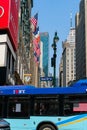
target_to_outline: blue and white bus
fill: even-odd
[[[78,82],[72,86],[65,88],[55,87],[57,88],[36,88],[33,86],[20,85],[16,86],[1,86],[0,89],[0,118],[2,118],[9,122],[11,127],[11,130],[87,130],[87,80],[82,81],[84,80]]]

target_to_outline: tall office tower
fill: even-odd
[[[40,33],[40,39],[43,45],[42,44],[43,48],[42,53],[43,54],[42,61],[43,71],[45,74],[45,76],[48,76],[49,62],[49,34],[46,32],[42,32],[44,33]]]
[[[62,55],[63,59],[63,86],[69,86],[71,81],[72,83],[74,81],[76,77],[75,76],[76,72],[76,68],[75,63],[76,65],[75,49],[75,29],[74,28],[70,28],[70,31],[66,41],[64,41],[62,45],[63,45],[63,51]]]
[[[87,78],[87,0],[81,0],[79,8],[79,13],[76,14],[75,25],[76,23],[76,80],[82,79],[83,78]]]
[[[40,46],[41,50],[40,61],[40,77],[46,77],[48,77],[49,70],[48,72],[49,66],[49,34],[46,32],[42,32],[44,33],[40,33],[40,39],[41,41]],[[47,87],[48,85],[48,81],[42,81],[41,78],[40,79],[40,86],[43,87]]]

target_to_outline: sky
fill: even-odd
[[[67,37],[69,33],[70,27],[70,22],[71,12],[72,14],[72,27],[75,27],[75,16],[78,11],[79,13],[79,6],[80,0],[33,0],[32,16],[34,16],[37,12],[38,14],[38,21],[39,31],[42,32],[48,32],[49,34],[49,56],[50,54],[49,59],[49,68],[50,68],[49,72],[53,73],[53,67],[51,67],[51,57],[53,57],[53,50],[51,46],[53,42],[53,38],[56,31],[57,31],[58,37],[59,37],[59,41],[57,43],[57,50],[56,67],[56,75],[60,75],[57,73],[59,73],[59,69],[60,57],[61,59],[63,49],[62,48],[62,41],[66,41],[65,40]]]

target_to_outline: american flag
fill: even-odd
[[[30,21],[36,28],[38,19],[38,14],[37,12],[34,16],[34,17],[31,18]]]
[[[39,33],[39,26],[38,26],[35,31],[34,33],[33,31],[34,36],[38,35]]]
[[[79,112],[83,111],[87,112],[87,102],[83,102],[85,103],[74,103],[74,107],[73,110],[74,112],[77,111],[81,111]]]
[[[36,27],[36,29],[34,33],[33,31],[33,36],[37,41],[39,44],[40,40],[40,36],[39,31],[39,27]]]
[[[34,37],[33,42],[34,47],[38,48],[38,44],[39,44],[37,39],[35,38]]]
[[[36,52],[34,52],[34,59],[37,64],[39,63],[39,57],[38,57]]]

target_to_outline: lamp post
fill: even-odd
[[[54,35],[52,47],[54,51],[53,57],[51,59],[51,66],[54,67],[53,82],[53,85],[55,88],[56,84],[56,56],[57,58],[56,52],[57,48],[56,43],[58,42],[59,38],[57,35],[57,32],[55,32],[55,37]]]

